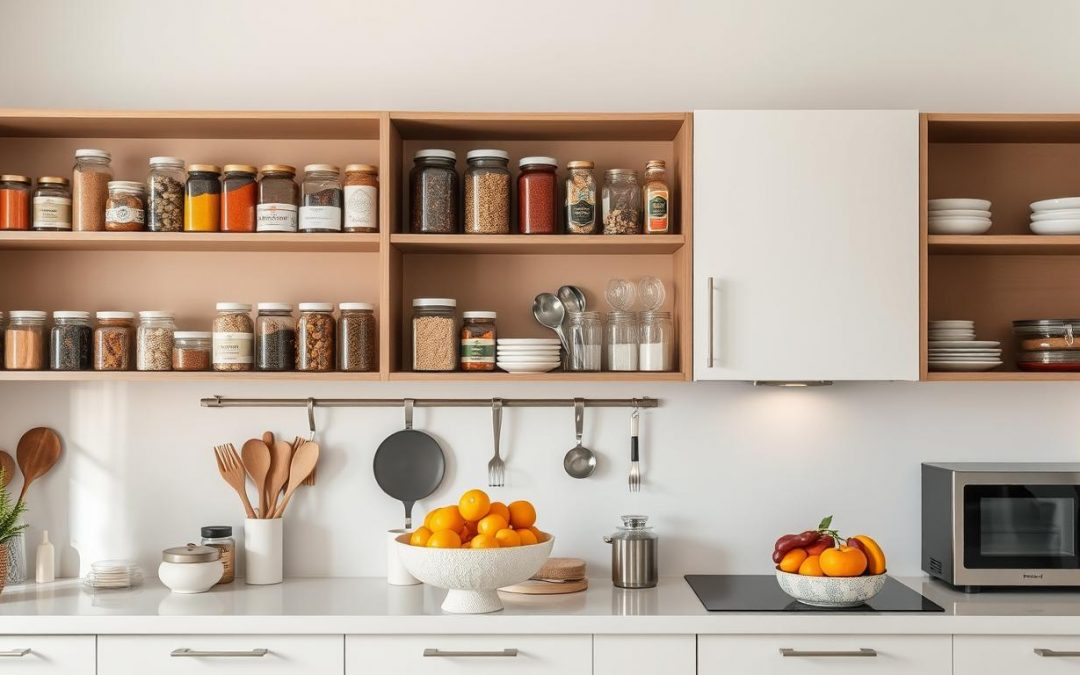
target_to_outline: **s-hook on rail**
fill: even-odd
[[[201,398],[201,406],[211,408],[240,407],[298,407],[302,408],[327,407],[404,407],[409,403],[414,407],[491,407],[493,398],[393,398],[387,399],[365,398],[237,398],[221,396]],[[623,399],[593,398],[576,399],[583,401],[585,407],[601,408],[656,408],[659,404],[658,399],[648,397]],[[562,407],[574,407],[575,398],[554,398],[540,399],[509,398],[501,399],[502,407],[539,408]]]

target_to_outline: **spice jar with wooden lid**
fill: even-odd
[[[217,166],[210,164],[190,164],[186,186],[184,230],[190,232],[211,232],[220,230],[221,193],[220,175],[222,170]]]
[[[29,310],[10,311],[9,320],[4,333],[4,367],[9,370],[41,370],[45,368],[46,340],[45,324],[46,312]]]
[[[373,233],[378,231],[378,167],[368,164],[350,164],[345,166],[344,179],[344,231],[349,232]]]
[[[496,363],[496,312],[490,311],[465,311],[463,315],[460,343],[460,367],[462,371],[494,371]]]
[[[297,325],[296,359],[295,363],[297,371],[315,371],[322,372],[334,370],[335,350],[334,346],[335,336],[335,322],[333,316],[333,303],[299,303],[300,314]]]
[[[94,333],[94,369],[100,371],[125,371],[131,369],[134,338],[134,313],[123,311],[102,311],[96,313],[97,323]]]
[[[72,181],[72,223],[74,231],[104,231],[106,201],[108,197],[108,183],[112,180],[111,159],[110,153],[104,150],[84,148],[75,150],[75,162]]]
[[[298,229],[298,213],[300,197],[300,189],[295,180],[296,169],[292,166],[281,164],[267,164],[260,168],[261,176],[258,182],[258,202],[256,210],[256,228],[258,232],[280,232],[295,233]]]
[[[31,178],[22,175],[6,174],[0,176],[0,230],[30,230],[31,217],[30,213],[31,191]]]
[[[255,166],[238,164],[228,164],[223,167],[224,175],[222,183],[223,191],[221,202],[221,232],[254,232],[256,228],[257,183],[256,178],[257,170]]]
[[[106,231],[139,231],[144,229],[145,219],[145,188],[142,183],[131,181],[111,181],[108,185],[109,195],[106,203],[105,226]]]
[[[38,179],[38,186],[34,193],[32,211],[32,226],[34,230],[43,231],[70,231],[72,227],[72,201],[68,178],[53,176],[43,176]]]

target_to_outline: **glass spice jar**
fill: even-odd
[[[97,323],[94,332],[94,369],[101,371],[125,371],[130,369],[132,364],[131,356],[134,340],[134,313],[122,311],[102,311],[96,313]]]
[[[145,219],[145,188],[142,183],[133,181],[111,181],[108,185],[109,196],[106,202],[105,223],[105,231],[140,231],[144,229]]]
[[[337,366],[339,370],[353,372],[369,372],[377,369],[377,343],[376,322],[372,304],[360,302],[339,304],[338,334],[337,339],[338,351]]]
[[[10,312],[9,319],[4,332],[4,367],[8,370],[43,370],[46,365],[46,349],[47,337],[45,327],[46,311],[19,310]]]
[[[184,212],[184,231],[193,232],[215,232],[220,230],[221,194],[220,167],[210,164],[191,164],[189,168],[186,186]]]
[[[172,358],[172,371],[208,371],[211,367],[211,333],[207,331],[176,331],[174,335]]]
[[[494,371],[496,364],[496,323],[497,313],[490,311],[465,311],[463,315],[460,344],[460,370],[465,371]]]
[[[524,234],[552,234],[556,232],[556,199],[557,195],[556,178],[557,161],[550,157],[524,157],[519,162],[518,189],[518,230]]]
[[[416,152],[414,156],[414,165],[410,172],[410,229],[412,233],[450,234],[458,232],[458,175],[456,171],[456,154],[452,151],[440,149],[424,149]]]
[[[31,180],[28,176],[9,174],[0,175],[0,230],[30,230],[31,218],[30,208],[31,200]]]
[[[174,317],[171,312],[159,311],[140,311],[139,316],[139,322],[136,333],[136,369],[140,371],[171,371],[175,328]]]
[[[650,160],[647,164],[645,174],[645,184],[643,192],[644,212],[644,234],[665,234],[670,232],[670,196],[666,176],[666,163],[662,160]]]
[[[378,175],[378,167],[368,164],[350,164],[345,167],[343,184],[344,200],[344,232],[373,233],[378,232],[378,192],[379,188]]]
[[[183,159],[166,156],[150,157],[147,184],[146,219],[147,230],[158,232],[180,232],[184,226],[185,168]]]
[[[32,226],[35,231],[70,231],[72,227],[72,202],[68,178],[52,176],[43,176],[38,179],[38,185],[33,197],[32,214]]]
[[[212,363],[214,371],[225,372],[251,371],[253,363],[253,335],[254,327],[250,315],[251,305],[246,303],[220,302],[216,304],[217,313],[212,325]]]
[[[334,233],[342,231],[342,215],[343,191],[338,167],[330,164],[310,164],[305,167],[305,173],[302,189],[302,204],[299,210],[299,228],[301,232],[315,232]]]
[[[297,325],[296,370],[325,372],[334,370],[335,347],[335,323],[333,315],[333,303],[299,303],[300,314]]]
[[[254,232],[256,228],[256,208],[258,187],[256,180],[257,170],[255,166],[238,164],[224,165],[223,171],[220,226],[222,232]]]
[[[495,149],[480,149],[467,152],[467,167],[464,173],[464,229],[465,233],[484,234],[508,234],[510,227],[511,177],[509,167],[509,152]]]
[[[300,197],[300,189],[295,180],[296,171],[293,166],[281,164],[270,164],[260,167],[261,176],[258,182],[258,203],[256,209],[256,231],[261,232],[298,232],[298,213]]]
[[[0,368],[3,368],[3,356],[5,352],[4,346],[5,342],[5,336],[6,326],[4,318],[4,313],[0,310]]]
[[[109,152],[97,149],[76,149],[75,154],[75,161],[72,180],[72,223],[74,231],[104,231],[106,202],[108,198],[108,183],[112,180],[111,157]]]
[[[201,545],[219,549],[224,571],[218,584],[225,584],[232,583],[235,579],[235,569],[236,543],[233,537],[233,528],[229,526],[203,526],[201,530]]]
[[[439,372],[454,371],[457,367],[459,346],[456,316],[456,300],[447,298],[418,298],[413,300],[412,330],[413,334],[413,370]]]
[[[294,368],[296,349],[296,325],[292,317],[292,305],[286,303],[265,302],[257,304],[257,313],[255,325],[255,369],[262,371],[288,371]]]
[[[661,311],[647,311],[641,313],[641,323],[639,343],[639,370],[644,371],[669,371],[673,369],[673,361],[675,338],[671,312]]]
[[[606,332],[607,336],[606,345],[607,367],[609,371],[638,371],[639,341],[639,325],[635,313],[627,311],[610,311],[607,316]]]
[[[53,324],[50,334],[50,369],[61,371],[79,371],[92,369],[92,353],[93,331],[91,325],[89,312],[81,311],[54,311],[53,316]]]
[[[603,339],[601,319],[599,312],[588,311],[584,312],[568,312],[567,341],[569,345],[569,370],[576,371],[600,371]]]
[[[590,161],[579,160],[568,162],[567,169],[565,205],[566,209],[566,232],[573,234],[595,234],[597,230],[597,186],[593,173],[594,163]]]
[[[605,180],[602,191],[602,203],[603,233],[611,235],[632,234],[641,234],[642,220],[642,193],[637,171],[623,169],[610,169],[605,174]]]

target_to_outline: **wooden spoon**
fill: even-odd
[[[284,499],[272,516],[279,519],[283,514],[294,492],[314,468],[317,463],[319,454],[319,447],[316,443],[308,441],[304,443],[296,452],[292,458],[288,486],[286,490]]]
[[[286,441],[277,440],[272,447],[271,466],[267,479],[267,490],[268,496],[267,513],[274,513],[278,504],[281,493],[288,481],[291,469],[291,461],[293,453],[293,447]]]
[[[275,469],[275,458],[274,449],[275,437],[272,431],[264,431],[261,437],[264,442],[271,453],[271,458],[270,467],[267,475],[266,496],[267,502],[271,501],[270,483],[271,477],[274,473]],[[272,509],[268,503],[260,504],[261,511],[272,513]]]
[[[5,451],[0,451],[0,467],[2,467],[4,473],[4,477],[2,487],[6,488],[11,483],[15,476],[16,472],[16,464],[14,459],[10,454]]]
[[[22,502],[29,486],[33,481],[47,473],[57,462],[61,453],[61,442],[55,431],[45,427],[38,427],[26,432],[18,442],[16,453],[19,467],[23,474],[24,480],[18,501]]]
[[[244,468],[258,490],[258,503],[260,504],[259,517],[264,518],[270,517],[263,506],[266,502],[266,479],[269,472],[271,457],[271,452],[265,443],[260,439],[250,439],[242,445],[241,455]]]

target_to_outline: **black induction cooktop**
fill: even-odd
[[[800,603],[784,593],[773,575],[686,575],[685,579],[707,610],[719,612],[781,612],[788,611],[833,613],[837,612],[858,613],[902,612],[944,612],[943,608],[927,599],[912,589],[890,577],[880,593],[865,604],[858,607],[833,609],[816,607]]]

